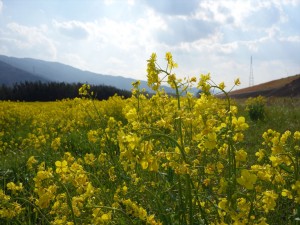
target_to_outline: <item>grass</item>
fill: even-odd
[[[237,103],[239,110],[240,114],[245,117],[249,127],[244,133],[246,138],[244,143],[246,147],[248,152],[253,152],[257,151],[263,141],[262,134],[269,129],[272,129],[281,133],[289,129],[292,133],[300,129],[300,98],[272,98],[267,100],[267,103],[265,107],[265,120],[251,121],[247,111],[246,112],[245,100],[238,100]]]

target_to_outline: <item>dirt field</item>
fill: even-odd
[[[289,77],[271,81],[250,87],[233,91],[230,93],[230,97],[235,98],[242,98],[255,97],[261,95],[267,97],[300,97],[300,74],[292,76]]]

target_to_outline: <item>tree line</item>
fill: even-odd
[[[21,83],[17,83],[12,86],[7,86],[3,84],[0,88],[0,100],[23,101],[48,101],[63,100],[61,99],[80,97],[78,91],[82,84],[83,83],[74,83],[54,82],[50,82],[44,83],[40,81],[34,82],[30,82],[26,81]],[[94,94],[94,97],[99,100],[105,100],[112,96],[116,94],[120,96],[127,98],[131,96],[131,92],[129,91],[119,89],[111,86],[101,85],[91,85],[91,90]]]

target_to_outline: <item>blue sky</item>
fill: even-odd
[[[243,87],[247,87],[249,83],[250,65],[250,57],[253,56],[253,72],[255,84],[300,73],[300,0],[62,0],[0,0],[0,54],[17,57],[27,57],[64,63],[82,69],[104,74],[120,75],[137,79],[146,80],[146,61],[153,52],[157,52],[159,60],[163,62],[165,52],[170,51],[180,67],[175,71],[178,77],[198,76],[202,73],[210,72],[213,80],[217,83],[224,81],[230,87],[236,77],[240,77]]]

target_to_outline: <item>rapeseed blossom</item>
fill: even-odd
[[[58,137],[54,139],[51,143],[51,148],[56,151],[58,150],[61,144],[61,140],[60,137]]]
[[[234,80],[234,84],[237,86],[239,86],[241,83],[239,78],[238,78]]]
[[[29,170],[33,169],[33,165],[37,163],[38,162],[35,158],[34,156],[30,156],[28,160],[27,161],[27,166]]]
[[[242,149],[241,149],[237,151],[236,151],[235,155],[235,159],[238,161],[246,161],[247,159],[247,155],[248,155],[246,151]]]
[[[257,176],[254,174],[253,174],[247,170],[245,169],[244,168],[241,172],[241,177],[237,178],[237,182],[241,185],[250,190],[252,190],[254,188],[254,184],[255,184],[257,180]]]
[[[294,139],[296,140],[300,140],[300,131],[296,131],[293,136]]]
[[[161,82],[159,78],[159,72],[157,68],[156,67],[156,63],[157,57],[155,53],[153,53],[148,61],[147,68],[147,75],[148,85],[154,90],[158,90],[158,89],[160,86]]]
[[[285,197],[290,198],[288,199],[293,199],[293,195],[292,195],[291,191],[287,190],[288,189],[283,189],[281,193],[282,196]]]
[[[62,160],[64,161],[57,161],[55,162],[56,168],[56,173],[64,173],[68,171],[68,164],[66,160]]]
[[[265,212],[269,212],[270,210],[274,210],[274,209],[276,205],[276,199],[278,198],[278,194],[277,194],[272,190],[273,191],[266,190],[268,191],[263,192],[262,203],[263,201],[263,210],[264,208]]]
[[[79,95],[83,96],[87,96],[89,94],[90,86],[89,84],[83,84],[79,89]]]
[[[12,191],[13,194],[17,194],[16,193],[23,190],[23,184],[21,183],[18,185],[17,186],[14,182],[10,182],[6,185],[7,187],[7,189]]]

